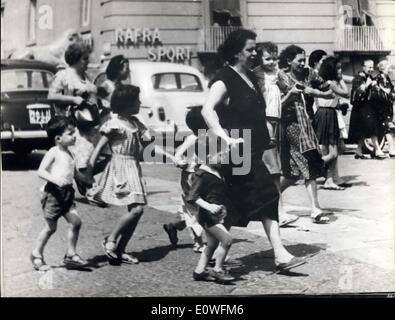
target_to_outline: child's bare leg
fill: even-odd
[[[280,230],[278,222],[266,217],[262,219],[262,223],[267,236],[273,248],[275,259],[276,264],[283,263],[288,263],[294,256],[288,252],[282,243],[280,235]]]
[[[118,244],[118,252],[120,253],[124,253],[127,245],[133,235],[137,225],[144,211],[142,206],[138,205],[130,205],[132,206],[128,206],[129,213],[125,215],[127,219],[124,220],[125,224],[124,228],[122,229],[121,229],[120,233],[121,237]],[[110,239],[111,235],[109,238]]]
[[[67,221],[69,225],[68,236],[68,243],[67,256],[71,257],[75,255],[77,252],[76,248],[79,236],[79,233],[82,223],[77,211],[73,210],[72,210],[66,214],[64,216]]]
[[[204,272],[209,262],[212,257],[214,252],[218,246],[219,241],[211,234],[206,230],[207,245],[201,254],[197,267],[195,268],[195,272],[199,274]]]
[[[283,192],[289,187],[295,184],[297,179],[294,179],[283,177],[281,179],[280,177],[281,188],[281,192]]]
[[[220,242],[219,243],[215,252],[215,257],[216,261],[214,269],[214,271],[219,271],[223,270],[223,266],[227,255],[232,244],[232,240],[231,236],[224,226],[220,224],[219,224],[209,228],[208,227],[207,234],[209,234]]]
[[[36,242],[35,248],[33,249],[32,254],[37,257],[42,257],[46,245],[51,236],[56,232],[57,226],[57,221],[56,221],[49,219],[45,219],[46,223],[45,227],[44,228],[39,234],[37,239]]]

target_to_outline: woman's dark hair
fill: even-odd
[[[309,57],[308,64],[311,68],[314,68],[317,63],[322,59],[322,57],[327,55],[327,53],[323,50],[320,49],[312,51]]]
[[[298,54],[302,54],[305,53],[305,50],[298,46],[294,45],[289,45],[291,46],[288,46],[284,49],[281,52],[279,56],[279,67],[283,69],[287,69],[289,67],[288,62],[294,60],[294,59]]]
[[[231,65],[234,65],[237,61],[235,56],[242,51],[248,39],[255,40],[257,35],[253,31],[245,29],[239,29],[230,33],[228,37],[226,38],[224,42],[218,49],[218,53],[220,57]]]
[[[331,80],[336,80],[337,78],[337,71],[339,62],[340,62],[338,58],[333,56],[328,56],[328,57],[324,59],[322,63],[319,71],[319,75],[326,81]]]
[[[125,113],[129,109],[133,115],[133,108],[139,100],[139,95],[140,91],[139,87],[131,85],[118,85],[115,89],[112,95],[111,100],[111,110],[115,113]]]
[[[122,55],[119,55],[112,57],[106,69],[106,75],[108,80],[114,81],[118,78],[121,70],[122,70],[123,66],[123,64],[128,62],[128,60]]]
[[[189,129],[197,136],[198,135],[198,131],[199,129],[203,129],[207,130],[209,128],[208,127],[201,113],[202,109],[202,107],[195,107],[188,111],[188,112],[186,116],[186,124]]]
[[[81,59],[83,57],[90,54],[90,50],[88,46],[86,46],[83,42],[79,41],[68,46],[68,47],[65,53],[65,59],[66,63],[70,66],[72,66],[78,63]]]

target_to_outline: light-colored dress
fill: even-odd
[[[136,117],[131,116],[129,119],[114,117],[106,122],[100,129],[100,133],[108,137],[111,151],[111,159],[104,170],[98,182],[97,187],[98,192],[94,195],[94,199],[111,205],[116,205],[120,206],[134,204],[146,204],[146,193],[142,179],[142,174],[139,162],[139,157],[142,150],[141,137],[147,129]]]
[[[278,71],[271,73],[264,72],[260,66],[253,71],[257,77],[260,89],[265,100],[266,108],[266,120],[271,128],[269,131],[270,139],[278,145],[273,148],[264,151],[262,159],[271,175],[279,175],[282,173],[281,166],[280,152],[279,148],[280,144],[280,134],[281,104],[281,92],[277,84],[278,80]]]
[[[265,85],[264,83],[265,89],[263,94],[266,104],[266,118],[274,118],[281,119],[281,93],[279,87],[277,86],[278,76],[277,72],[272,74],[265,73]]]

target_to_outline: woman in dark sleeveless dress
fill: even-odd
[[[265,106],[264,100],[251,68],[256,56],[255,45],[256,34],[252,31],[240,29],[231,33],[221,47],[220,53],[228,65],[219,72],[212,81],[209,96],[202,110],[202,114],[213,133],[224,140],[231,147],[235,147],[241,140],[232,137],[231,130],[236,130],[244,140],[243,155],[243,160],[249,162],[251,166],[249,172],[237,172],[235,165],[231,165],[232,173],[229,178],[236,212],[229,216],[225,224],[229,225],[246,226],[249,221],[261,221],[274,250],[275,262],[278,270],[287,270],[305,263],[304,259],[295,257],[288,252],[283,245],[280,236],[278,218],[278,193],[269,173],[262,160],[263,152],[269,143],[269,136],[266,125]]]

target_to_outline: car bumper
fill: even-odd
[[[46,131],[42,130],[33,130],[31,131],[1,131],[0,136],[2,141],[3,140],[13,140],[11,141],[18,139],[41,139],[39,138],[46,139],[47,135]]]

